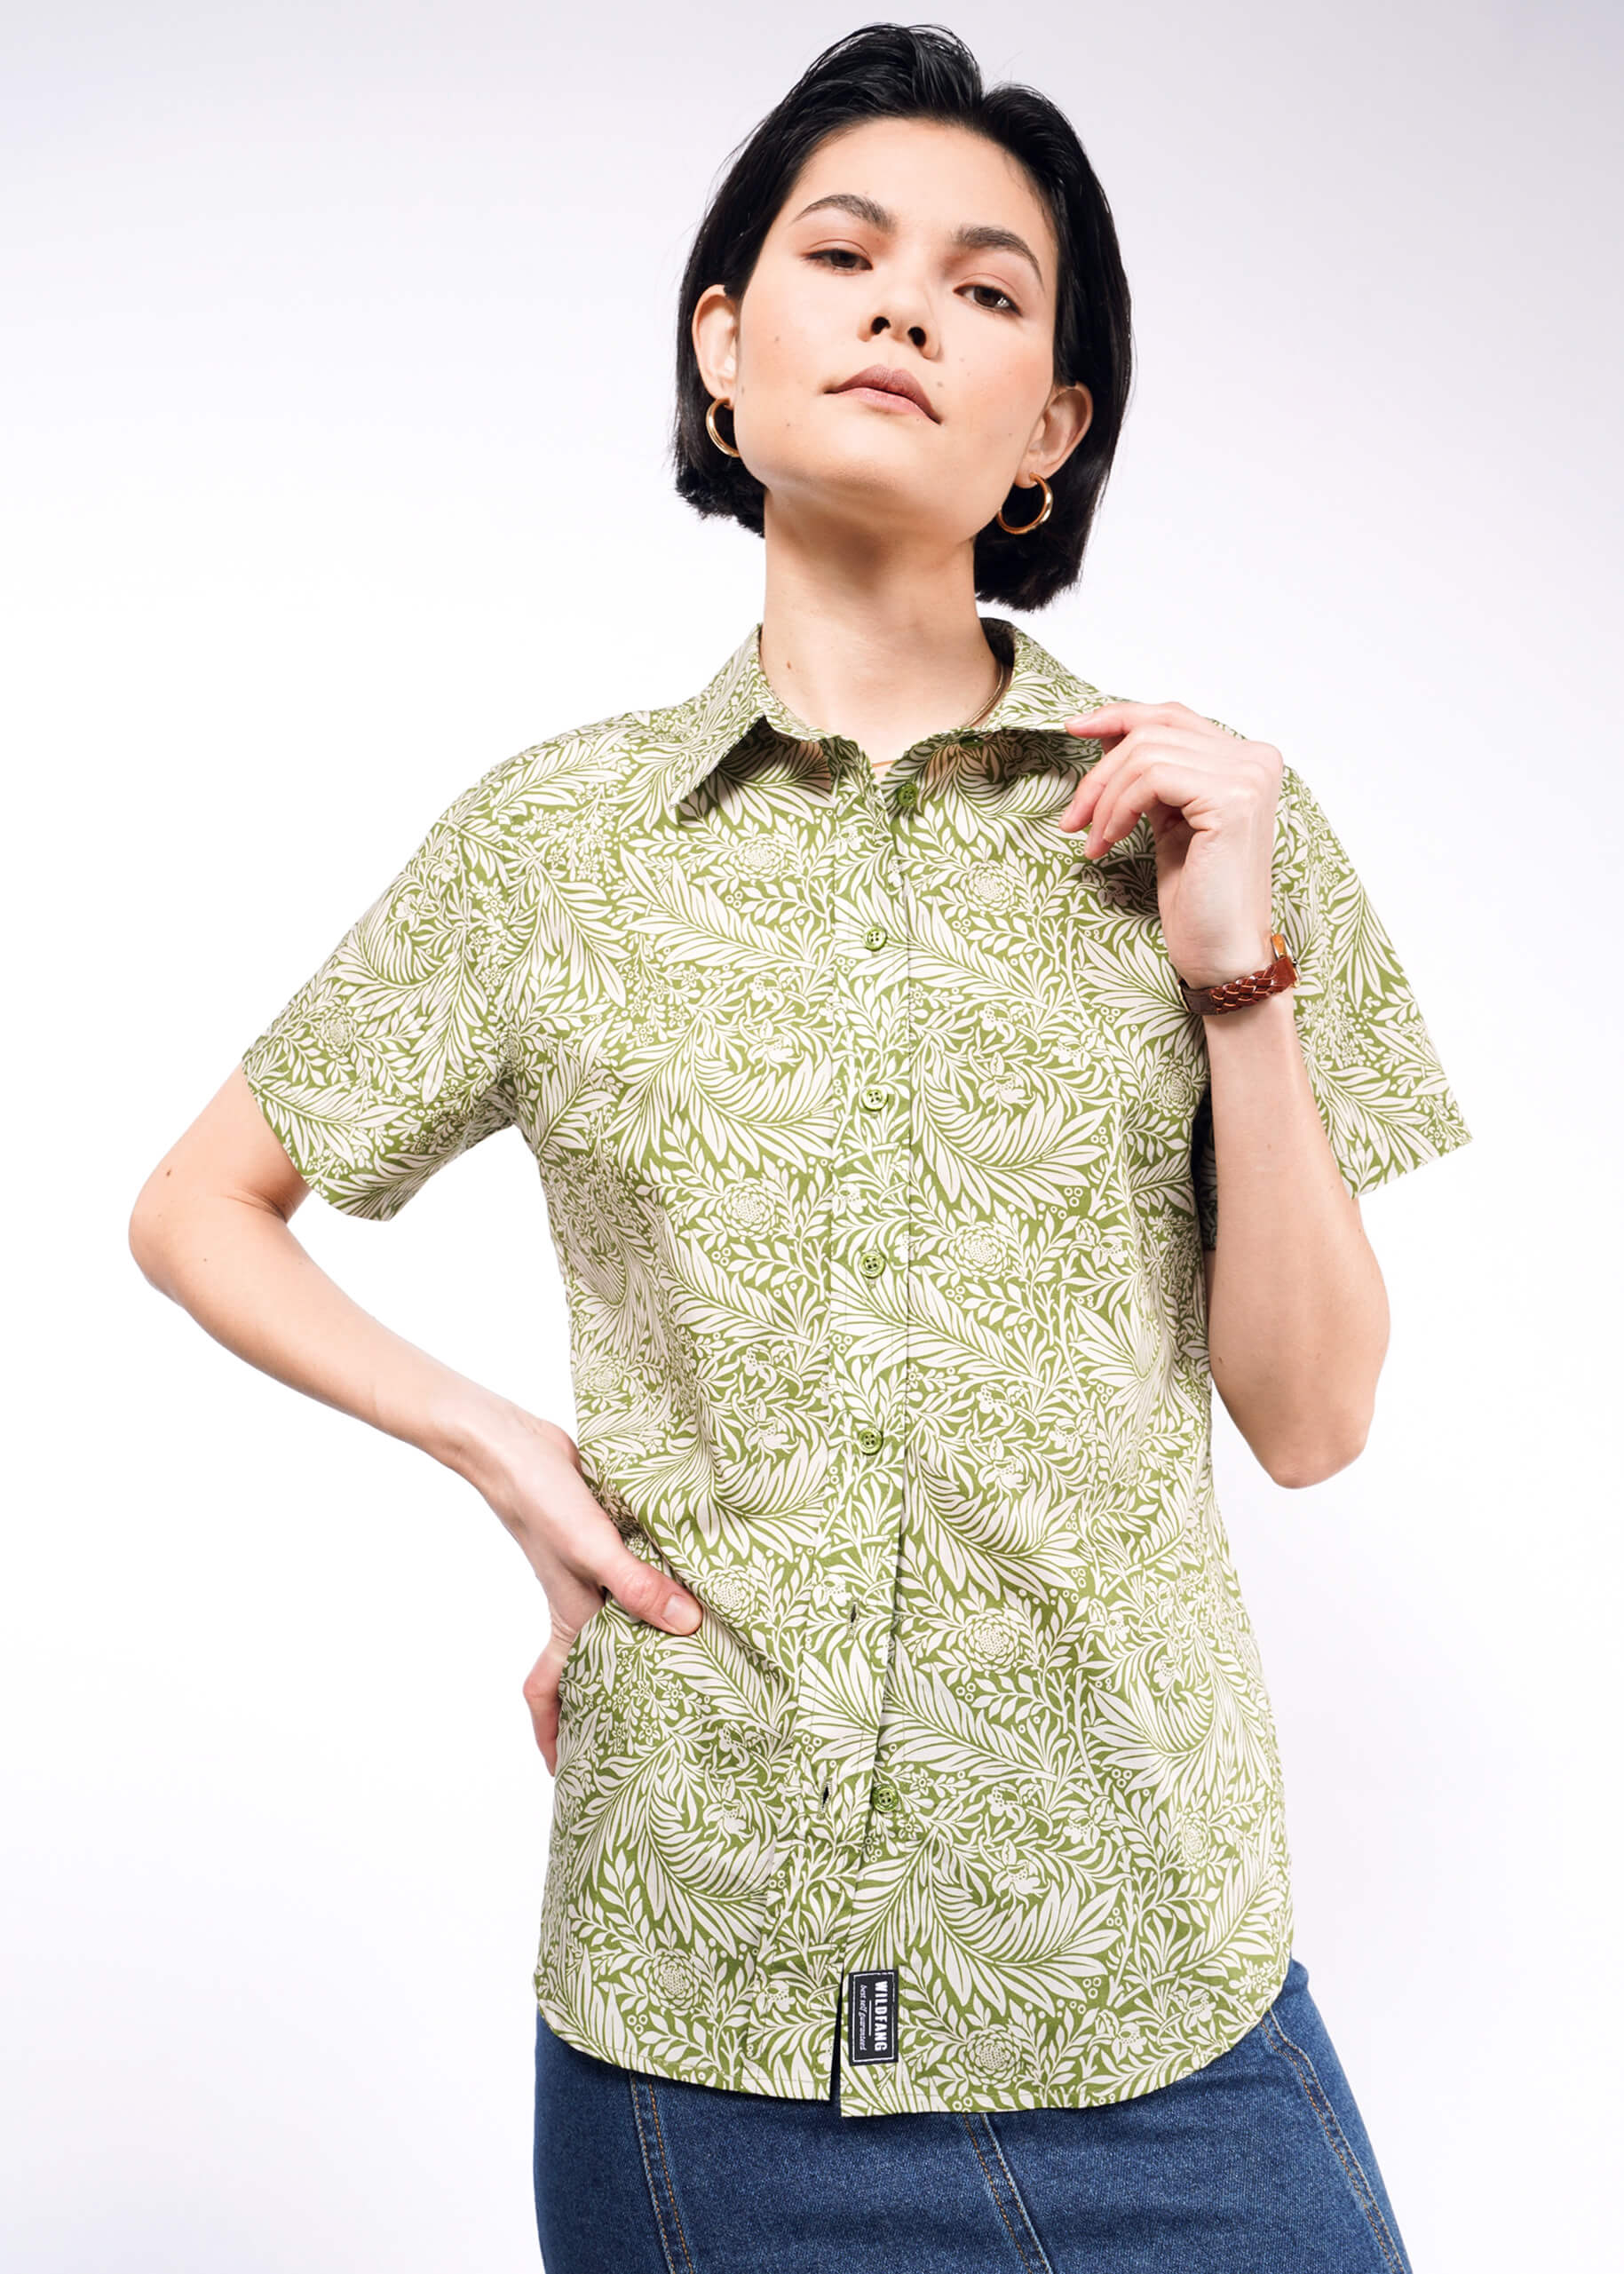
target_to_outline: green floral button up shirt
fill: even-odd
[[[698,1632],[675,1637],[605,1604],[567,1659],[535,1990],[548,2023],[580,2049],[657,2074],[788,2097],[838,2096],[846,2114],[1097,2104],[1145,2093],[1211,2061],[1258,2021],[1286,1973],[1292,1919],[1280,1769],[1264,1676],[1213,1492],[1201,1241],[1216,1236],[1203,1026],[1184,1010],[1161,932],[1147,823],[1096,862],[1056,822],[1098,749],[1059,723],[1103,699],[1019,630],[988,621],[1013,677],[981,729],[932,735],[880,773],[852,742],[809,732],[767,685],[755,632],[692,700],[562,733],[498,763],[451,803],[404,868],[248,1050],[244,1070],[265,1115],[308,1184],[353,1216],[390,1219],[445,1161],[511,1123],[535,1157],[570,1311],[576,1430],[586,1479],[637,1554],[679,1577],[705,1607]],[[1334,1153],[1356,1193],[1463,1143],[1469,1135],[1388,939],[1313,796],[1288,767],[1279,807],[1274,916],[1298,963],[1297,1026]]]

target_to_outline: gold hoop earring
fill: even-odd
[[[999,509],[996,518],[998,525],[1009,534],[1024,535],[1036,530],[1047,520],[1052,509],[1053,493],[1048,482],[1042,475],[1035,477],[1036,485],[1043,491],[1043,502],[1040,511],[1034,519],[1024,525],[1011,525],[1006,520],[1002,508]]]
[[[738,449],[726,442],[717,430],[715,415],[719,407],[732,407],[713,400],[708,407],[705,417],[705,422],[709,437],[717,448],[731,457],[740,458],[742,455]]]

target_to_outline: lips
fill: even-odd
[[[905,371],[875,364],[867,368],[829,392],[844,392],[861,390],[899,396],[912,403],[935,423],[940,422],[923,388]]]

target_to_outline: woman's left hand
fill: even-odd
[[[1102,741],[1105,752],[1084,777],[1058,825],[1064,829],[1088,826],[1085,854],[1097,859],[1148,815],[1155,847],[1160,915],[1168,955],[1178,974],[1193,987],[1218,984],[1271,963],[1271,853],[1283,758],[1272,746],[1238,738],[1180,703],[1113,702],[1064,721],[1067,733]]]

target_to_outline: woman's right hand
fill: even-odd
[[[556,1773],[560,1675],[570,1648],[586,1621],[600,1610],[607,1593],[629,1613],[669,1632],[686,1635],[697,1629],[702,1615],[700,1603],[669,1575],[633,1555],[583,1478],[578,1448],[566,1430],[515,1406],[504,1416],[479,1488],[524,1552],[545,1592],[551,1613],[551,1636],[523,1685],[539,1747],[550,1771]]]
[[[365,1311],[316,1264],[289,1227],[310,1189],[265,1117],[241,1065],[147,1179],[131,1213],[131,1250],[147,1279],[188,1311],[216,1340],[277,1380],[426,1452],[474,1486],[519,1543],[549,1597],[552,1636],[526,1685],[543,1757],[556,1769],[558,1675],[573,1639],[610,1592],[629,1613],[675,1633],[692,1633],[701,1622],[701,1605],[670,1578],[632,1555],[583,1478],[578,1449],[568,1434],[449,1367]]]

